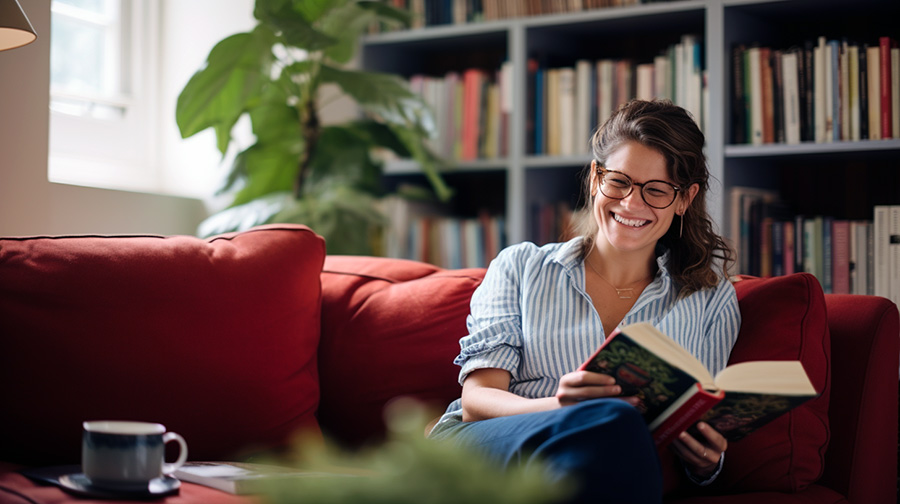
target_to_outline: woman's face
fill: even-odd
[[[594,197],[594,213],[599,229],[595,242],[602,252],[604,248],[610,248],[620,252],[640,252],[652,257],[657,242],[668,230],[676,213],[681,214],[699,189],[695,183],[686,191],[680,191],[674,202],[665,209],[654,208],[646,204],[641,195],[641,186],[633,185],[632,193],[623,199],[614,199],[604,196],[599,189],[600,178],[597,173],[597,167],[595,163],[592,167],[591,187]],[[618,148],[608,157],[605,169],[624,173],[637,183],[644,183],[651,180],[657,180],[673,183],[668,174],[665,159],[661,153],[636,142],[627,142]]]

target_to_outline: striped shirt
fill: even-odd
[[[526,398],[550,397],[556,393],[560,376],[577,369],[606,339],[601,319],[585,289],[585,265],[579,253],[583,239],[577,238],[564,243],[554,243],[540,247],[528,242],[505,248],[489,266],[482,284],[473,294],[467,324],[469,334],[460,340],[461,352],[454,362],[461,367],[459,378],[460,385],[471,371],[484,368],[502,368],[511,374],[510,391]],[[620,325],[649,322],[697,357],[713,375],[725,367],[739,330],[741,318],[734,288],[724,277],[716,287],[679,296],[680,288],[667,271],[668,250],[657,257],[658,270],[654,279],[643,291]],[[431,434],[462,420],[461,399],[456,399],[447,409]]]

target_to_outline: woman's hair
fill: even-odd
[[[711,219],[706,210],[706,198],[709,174],[703,149],[705,137],[688,111],[667,100],[633,100],[618,108],[594,134],[591,140],[593,154],[599,165],[605,166],[609,156],[626,142],[635,142],[653,149],[663,155],[671,181],[685,189],[696,183],[700,189],[682,217],[673,218],[671,226],[659,242],[671,250],[669,268],[673,278],[689,292],[717,285],[721,277],[727,276],[735,256],[724,239],[713,231]],[[582,253],[586,258],[591,249],[599,226],[592,216],[582,219],[580,233],[585,238]],[[584,177],[585,199],[592,209],[591,168]],[[715,271],[717,261],[719,271]]]

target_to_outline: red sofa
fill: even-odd
[[[413,261],[365,257],[326,256],[324,241],[304,226],[274,225],[204,240],[190,237],[126,236],[0,238],[0,499],[0,503],[75,501],[55,487],[37,485],[15,471],[24,467],[79,463],[81,422],[86,419],[116,418],[158,421],[187,437],[191,460],[236,459],[287,444],[299,433],[352,447],[376,442],[385,434],[381,408],[396,396],[414,396],[439,411],[460,393],[452,360],[464,331],[469,298],[482,279],[483,269],[445,270]],[[730,447],[724,472],[714,485],[702,490],[675,480],[665,501],[684,503],[896,503],[899,326],[897,306],[879,297],[824,295],[812,275],[798,274],[770,279],[744,278],[736,282],[744,323],[731,360],[801,359],[822,395]],[[179,495],[167,498],[165,503],[248,501],[197,485],[183,484]]]

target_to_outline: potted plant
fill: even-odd
[[[239,118],[248,114],[256,142],[236,155],[220,191],[232,195],[231,206],[202,222],[198,234],[210,235],[269,222],[297,222],[307,224],[326,239],[330,253],[368,254],[384,218],[375,208],[381,189],[382,163],[375,154],[382,149],[413,159],[420,165],[439,199],[446,200],[451,194],[438,175],[438,160],[423,143],[434,134],[434,118],[425,103],[397,76],[346,68],[357,48],[359,39],[373,23],[409,26],[410,13],[377,1],[345,0],[256,0],[253,14],[258,23],[251,31],[228,36],[213,47],[203,68],[197,71],[181,91],[176,105],[176,120],[183,139],[212,127],[216,133],[217,147],[224,156],[235,140],[231,132]],[[338,124],[323,124],[322,113],[327,104],[320,91],[328,84],[355,100],[362,112],[359,118]]]

